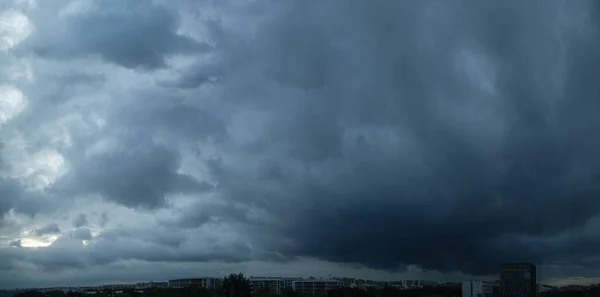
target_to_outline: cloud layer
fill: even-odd
[[[600,174],[600,141],[594,133],[600,126],[600,89],[594,79],[600,66],[599,6],[592,1],[471,2],[307,1],[63,1],[17,1],[6,6],[0,33],[7,36],[1,44],[0,135],[3,145],[0,166],[0,269],[2,286],[33,285],[23,275],[34,274],[40,283],[87,283],[154,278],[164,279],[195,271],[219,276],[233,269],[261,275],[330,273],[385,278],[415,277],[457,279],[469,274],[484,277],[496,274],[501,261],[527,261],[540,265],[542,280],[597,275]],[[163,273],[150,275],[145,270],[155,264],[165,268]]]

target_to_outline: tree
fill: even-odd
[[[24,291],[26,292],[21,292],[13,296],[16,297],[45,297],[45,294],[37,291]]]
[[[222,285],[222,289],[223,297],[251,297],[251,290],[250,281],[241,273],[236,274],[234,273],[224,278]]]

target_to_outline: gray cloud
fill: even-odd
[[[547,268],[547,278],[595,274],[598,242],[597,227],[599,203],[600,141],[596,136],[600,91],[593,79],[600,66],[597,4],[591,1],[474,2],[470,1],[405,3],[400,1],[298,1],[206,2],[175,0],[158,4],[104,0],[76,7],[67,1],[43,2],[28,15],[37,29],[13,54],[32,63],[38,80],[18,84],[31,103],[25,111],[2,128],[0,136],[13,137],[6,129],[33,143],[27,150],[50,147],[62,154],[69,171],[41,191],[26,191],[17,178],[0,179],[0,202],[0,214],[7,215],[13,210],[50,222],[63,206],[72,214],[95,213],[96,226],[79,217],[63,223],[77,228],[44,249],[12,248],[0,249],[0,269],[19,271],[21,262],[31,263],[42,271],[102,271],[127,260],[145,265],[201,262],[238,263],[258,260],[283,265],[307,258],[373,269],[387,275],[415,267],[439,275],[496,273],[499,261],[529,261]],[[61,232],[57,224],[36,230],[40,234]],[[111,206],[117,210],[86,208]]]
[[[0,203],[0,213],[3,217],[7,211],[8,212],[13,206],[13,204],[16,199],[14,191],[15,190],[10,188],[13,187],[7,183],[4,179],[0,179],[0,190],[3,192],[2,197],[6,197],[7,198],[1,200]]]
[[[3,179],[5,178],[0,177],[0,197],[2,197],[0,204],[0,226],[3,222],[4,216],[12,209],[19,213],[22,213],[31,216],[33,216],[44,208],[48,209],[52,209],[53,207],[49,200],[44,197],[41,193],[37,191],[27,190],[24,184],[15,179],[9,178]]]
[[[200,182],[188,175],[177,173],[179,166],[179,158],[176,153],[163,146],[154,144],[143,138],[136,137],[136,135],[127,135],[132,138],[122,143],[126,146],[114,148],[109,146],[107,151],[102,150],[94,156],[87,156],[83,159],[73,161],[80,162],[76,168],[56,186],[55,190],[71,193],[97,193],[102,195],[105,199],[119,203],[129,207],[157,208],[166,206],[165,193],[195,193],[209,190],[213,187],[204,182]],[[137,143],[133,146],[128,146],[130,141]]]
[[[191,39],[177,34],[177,17],[164,7],[145,1],[132,1],[124,2],[107,0],[82,3],[78,8],[78,13],[64,14],[62,18],[56,20],[48,11],[65,10],[66,5],[59,3],[41,3],[39,9],[44,13],[34,19],[38,28],[22,47],[30,48],[37,54],[43,57],[66,59],[81,56],[98,55],[107,61],[129,68],[147,68],[151,69],[165,66],[164,61],[165,55],[211,50],[208,45],[198,43]]]
[[[12,247],[21,248],[22,246],[22,241],[20,240],[14,240],[9,243],[9,246]]]
[[[39,228],[35,228],[32,232],[35,236],[40,236],[56,234],[60,234],[62,232],[61,231],[59,227],[56,223],[52,223],[45,226]]]
[[[374,268],[394,270],[405,264],[418,264],[427,269],[484,274],[495,273],[499,261],[553,262],[569,257],[569,250],[541,240],[543,248],[531,248],[521,237],[553,236],[566,232],[576,232],[598,213],[598,159],[594,152],[600,142],[590,138],[600,123],[591,110],[598,109],[598,90],[588,79],[600,60],[598,53],[585,50],[599,45],[591,25],[579,23],[573,18],[584,6],[571,6],[564,13],[565,23],[558,23],[559,3],[535,2],[517,7],[515,3],[442,4],[426,1],[418,5],[356,1],[344,6],[295,2],[288,13],[261,27],[249,47],[224,48],[228,60],[251,61],[235,65],[227,72],[233,75],[220,81],[224,88],[240,90],[229,98],[241,109],[258,109],[271,115],[267,125],[271,125],[252,147],[252,157],[276,156],[296,178],[257,189],[258,180],[239,182],[243,170],[236,164],[215,169],[221,189],[231,200],[261,205],[281,223],[272,228],[296,243],[287,253],[341,262],[359,262]],[[247,69],[254,69],[261,75],[247,76]],[[597,21],[596,10],[592,10],[590,19]]]
[[[92,235],[90,229],[86,228],[79,228],[72,232],[71,237],[76,239],[85,240],[90,240],[92,239]]]
[[[100,217],[100,221],[99,224],[101,227],[105,227],[109,220],[108,216],[106,212],[103,212]]]
[[[74,218],[73,221],[73,225],[75,228],[79,228],[84,226],[88,224],[87,216],[84,214],[80,214]]]

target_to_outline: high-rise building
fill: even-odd
[[[463,281],[461,285],[462,291],[462,297],[493,297],[493,291],[494,286],[493,282],[487,281]]]
[[[536,266],[529,263],[502,263],[500,277],[501,278],[500,291],[501,297],[532,297],[536,295],[537,291]]]

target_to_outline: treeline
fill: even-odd
[[[600,287],[596,286],[597,287],[590,287],[580,290],[571,290],[561,291],[555,290],[543,292],[538,295],[538,297],[600,297]]]
[[[117,294],[109,290],[97,292],[95,295],[89,295],[84,293],[55,291],[46,293],[34,292],[24,292],[16,295],[13,297],[120,297],[250,297],[302,297],[315,296],[311,294],[302,294],[292,291],[279,294],[266,290],[250,295],[249,288],[238,287],[231,290],[224,287],[216,290],[198,288],[164,288],[146,289],[143,293],[130,289]],[[461,293],[460,288],[450,288],[436,287],[405,290],[390,287],[382,289],[369,288],[365,290],[357,288],[343,288],[330,291],[326,294],[318,295],[318,297],[461,297]]]
[[[442,286],[403,290],[395,287],[385,287],[382,289],[368,288],[365,290],[357,288],[343,288],[330,291],[325,294],[315,296],[311,294],[302,294],[292,291],[279,294],[265,290],[257,293],[251,294],[249,280],[241,274],[232,274],[224,279],[221,287],[215,290],[211,289],[197,288],[192,287],[186,288],[161,288],[147,289],[142,292],[137,292],[133,289],[129,289],[119,290],[121,293],[116,293],[111,290],[99,291],[92,295],[79,292],[71,292],[53,291],[45,293],[33,291],[22,292],[15,295],[12,297],[310,297],[429,297],[461,297],[461,287]],[[581,290],[558,291],[558,290],[543,292],[536,297],[600,297],[600,286],[598,287],[591,287]]]
[[[69,291],[69,292],[56,291],[45,293],[32,291],[19,293],[13,297],[107,297],[297,297],[314,296],[311,294],[307,294],[290,291],[279,294],[265,290],[251,295],[251,289],[250,280],[240,273],[236,274],[231,274],[223,279],[221,287],[217,289],[211,289],[188,287],[190,288],[161,288],[147,289],[142,292],[137,292],[134,289],[124,290],[117,294],[111,290],[97,292],[93,295],[82,293]],[[432,287],[417,289],[403,290],[393,287],[386,287],[382,289],[369,288],[365,290],[357,288],[344,288],[333,290],[319,296],[320,297],[461,297],[461,291],[460,287]]]

